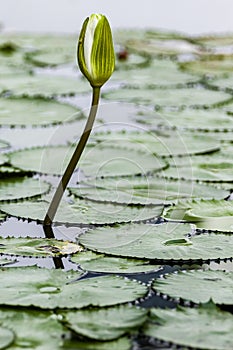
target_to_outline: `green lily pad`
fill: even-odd
[[[213,77],[219,76],[223,76],[228,73],[232,72],[233,66],[232,61],[232,57],[222,56],[219,58],[215,56],[207,56],[209,57],[202,59],[204,60],[186,62],[181,64],[181,68],[184,70],[193,74],[196,74],[200,76],[206,75],[210,75]]]
[[[10,146],[9,143],[8,143],[5,141],[0,140],[0,150],[4,150]]]
[[[69,188],[70,193],[76,197],[102,202],[109,202],[123,204],[169,204],[177,202],[180,199],[199,198],[214,199],[212,198],[221,199],[226,197],[228,193],[226,190],[209,185],[201,184],[194,182],[170,180],[166,180],[165,178],[160,178],[153,176],[155,177],[139,177],[109,178],[97,179],[91,182],[81,183],[78,188]]]
[[[127,305],[118,306],[101,309],[97,309],[70,311],[64,314],[67,325],[71,330],[78,334],[92,339],[105,341],[115,339],[133,331],[139,327],[145,322],[146,318],[147,311],[145,309]]]
[[[220,109],[209,109],[211,110],[193,109],[189,108],[184,110],[175,109],[165,110],[155,114],[155,112],[151,113],[145,112],[137,116],[137,121],[150,126],[153,127],[157,125],[160,127],[166,128],[187,130],[196,131],[220,132],[229,131],[229,132],[233,130],[232,116],[228,115],[227,112]],[[227,104],[226,110],[229,109]]]
[[[53,239],[48,239],[44,238],[40,239],[20,238],[0,238],[0,254],[9,255],[19,256],[40,257],[45,257],[62,256],[76,253],[83,250],[79,245],[66,241],[60,241]]]
[[[3,308],[5,309],[0,310],[0,320],[1,326],[9,329],[9,342],[4,344],[7,349],[24,349],[26,348],[34,350],[45,349],[59,349],[63,342],[62,336],[69,334],[58,321],[56,316],[49,312],[44,312],[36,310],[20,310]],[[4,343],[0,333],[0,341],[1,339],[0,349],[5,349],[5,347],[2,347]],[[10,333],[13,339],[10,342]]]
[[[121,176],[137,174],[143,174],[148,172],[160,170],[166,166],[166,163],[149,152],[146,153],[135,150],[129,150],[118,147],[111,147],[107,141],[104,145],[88,146],[85,149],[79,164],[79,168],[87,175],[91,177],[112,176]],[[8,155],[11,164],[16,167],[24,170],[48,174],[61,175],[63,174],[74,151],[75,147],[73,146],[59,146],[55,147],[48,147],[27,149],[14,152]]]
[[[233,162],[229,148],[229,152],[224,151],[218,152],[208,155],[204,155],[196,157],[193,156],[187,159],[177,158],[173,158],[172,160],[174,164],[168,168],[163,170],[163,172],[158,174],[158,175],[166,178],[191,180],[194,181],[202,181],[215,183],[220,182],[228,182],[232,183],[233,179]]]
[[[113,74],[113,80],[114,78],[132,86],[140,88],[147,87],[153,87],[157,86],[166,87],[174,86],[191,82],[197,81],[197,78],[189,74],[183,72],[179,70],[177,66],[173,61],[169,60],[162,60],[154,59],[149,65],[140,69],[136,68],[127,70],[127,75],[124,70],[116,70]]]
[[[0,349],[5,349],[9,347],[14,341],[15,336],[14,332],[13,332],[9,329],[2,326],[0,326]]]
[[[64,123],[68,120],[69,122],[74,120],[80,118],[80,114],[77,109],[67,104],[58,103],[57,101],[49,99],[37,98],[0,98],[0,120],[2,125],[7,126],[29,126],[27,125],[36,126],[42,126],[60,124]]]
[[[107,100],[111,100],[122,102],[133,102],[139,104],[143,104],[150,105],[158,107],[198,107],[212,107],[220,105],[230,101],[231,95],[221,91],[212,91],[200,88],[201,89],[193,88],[167,89],[143,89],[143,90],[136,88],[128,88],[125,86],[120,89],[109,91],[103,93],[103,97]]]
[[[231,73],[223,78],[220,78],[215,80],[210,84],[220,89],[227,89],[233,91],[232,84],[233,86],[233,76]],[[232,72],[233,65],[232,64],[231,71]],[[232,62],[232,57],[231,60]]]
[[[147,292],[147,287],[138,282],[120,277],[112,276],[105,276],[79,280],[75,283],[67,283],[80,277],[80,273],[71,271],[65,272],[62,270],[50,270],[31,267],[25,268],[11,268],[6,269],[2,268],[0,272],[1,277],[0,296],[0,305],[23,306],[35,306],[41,308],[51,309],[58,308],[73,308],[77,309],[89,306],[109,306],[133,301],[144,296]],[[6,289],[9,292],[5,293]]]
[[[0,153],[0,165],[3,165],[6,161],[7,163],[7,158],[5,154]]]
[[[197,201],[193,201],[181,202],[175,205],[164,210],[163,216],[167,219],[172,220],[194,222],[197,227],[202,229],[218,231],[229,232],[233,232],[233,201],[217,200],[203,200]]]
[[[232,293],[233,285],[233,272],[217,271],[211,271],[213,270],[203,271],[198,270],[196,271],[189,271],[183,272],[181,271],[176,274],[169,274],[164,277],[166,278],[158,279],[154,280],[153,285],[152,284],[154,290],[168,295],[173,298],[180,298],[191,301],[195,303],[203,303],[207,302],[211,299],[214,303],[232,305],[233,303],[233,297]]]
[[[16,96],[33,96],[38,95],[46,97],[61,95],[79,94],[89,92],[90,88],[88,83],[80,78],[76,77],[62,77],[50,75],[30,75],[26,76],[25,74],[15,76],[11,75],[3,77],[0,83],[0,91],[8,91],[12,92]]]
[[[72,262],[79,264],[82,269],[85,270],[95,272],[117,273],[124,274],[145,272],[154,271],[159,271],[162,267],[158,265],[153,265],[148,261],[143,261],[135,259],[130,259],[106,256],[102,254],[97,254],[91,251],[81,252],[83,253],[74,254],[71,259]]]
[[[159,156],[167,157],[178,156],[185,156],[195,154],[200,154],[212,152],[219,150],[221,144],[214,138],[208,135],[202,136],[191,134],[187,135],[183,133],[167,131],[163,133],[153,132],[147,132],[125,132],[105,133],[94,135],[93,139],[104,144],[113,142],[123,148],[135,150],[151,154],[156,154]]]
[[[144,329],[144,334],[151,337],[187,347],[193,347],[198,349],[215,350],[231,350],[233,346],[232,332],[233,330],[233,318],[232,314],[220,310],[211,302],[200,306],[197,308],[189,308],[179,307],[176,309],[151,309],[151,317]]]
[[[121,257],[131,257],[136,258],[168,261],[175,260],[202,260],[232,258],[232,251],[231,246],[233,242],[233,235],[213,234],[194,235],[189,238],[187,235],[193,232],[189,224],[164,223],[159,225],[132,224],[122,225],[115,227],[102,227],[91,230],[80,236],[79,242],[87,248],[94,251],[111,255],[115,255]]]
[[[104,224],[128,222],[144,220],[157,217],[162,213],[162,206],[130,206],[109,204],[99,203],[76,199],[73,199],[68,203],[63,200],[59,207],[54,221],[59,223],[88,224]],[[16,203],[5,203],[1,205],[1,210],[12,216],[28,219],[27,218],[34,220],[43,221],[51,199],[48,201],[43,200],[33,201],[27,201]]]
[[[25,198],[40,196],[40,195],[44,194],[49,191],[51,186],[46,182],[31,178],[23,177],[8,177],[0,180],[0,201],[12,201],[19,200]]]

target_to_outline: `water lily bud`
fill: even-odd
[[[104,15],[98,14],[93,14],[85,20],[82,27],[78,43],[78,50],[77,54],[78,62],[80,69],[83,74],[88,80],[93,87],[101,87],[110,77],[114,69],[115,63],[115,57],[112,36],[111,29],[109,23],[107,19]]]

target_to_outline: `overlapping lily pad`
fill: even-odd
[[[212,303],[208,303],[202,305],[197,308],[189,308],[179,307],[176,309],[152,309],[150,320],[144,330],[145,335],[180,345],[184,347],[193,347],[198,349],[215,350],[231,350],[233,346],[232,332],[233,330],[233,317],[231,313],[225,312],[220,310]]]
[[[91,177],[131,175],[136,174],[144,174],[148,172],[161,170],[162,168],[166,167],[166,162],[147,151],[143,152],[136,150],[129,150],[119,147],[114,147],[114,143],[110,149],[110,143],[107,141],[105,145],[87,146],[83,154],[78,167],[87,175]],[[74,145],[70,146],[66,146],[48,147],[27,149],[9,153],[9,159],[12,165],[16,167],[24,170],[48,174],[62,175],[74,151],[75,147]]]
[[[156,292],[160,292],[174,298],[180,298],[191,301],[195,303],[203,303],[207,302],[211,299],[215,303],[222,304],[233,305],[233,273],[231,272],[207,270],[205,271],[197,270],[195,271],[178,272],[178,274],[169,274],[162,278],[154,280],[153,287]]]
[[[150,264],[150,261],[142,261],[138,259],[132,259],[122,258],[116,257],[106,256],[102,254],[97,254],[90,251],[80,253],[72,255],[71,261],[76,263],[80,265],[83,270],[102,273],[100,272],[127,274],[132,273],[136,273],[153,271],[157,271],[161,269],[161,265],[156,265]]]
[[[161,107],[186,107],[190,106],[199,108],[208,107],[219,106],[231,100],[231,95],[221,91],[212,91],[201,88],[193,88],[167,89],[143,89],[143,94],[141,89],[131,87],[129,88],[125,86],[120,89],[110,91],[103,93],[103,97],[108,100],[134,102],[134,103],[150,105],[160,108]]]
[[[210,185],[200,184],[194,182],[178,180],[168,180],[154,176],[142,177],[109,178],[97,179],[91,182],[81,183],[78,188],[69,188],[70,193],[77,197],[102,202],[106,202],[132,204],[167,204],[174,203],[178,200],[191,198],[222,199],[226,197],[229,193],[228,191]]]
[[[86,200],[72,199],[69,203],[64,200],[60,205],[54,221],[60,223],[65,223],[82,225],[95,224],[107,224],[127,222],[144,220],[158,217],[162,211],[162,206],[129,206],[109,204],[91,202]],[[51,198],[47,200],[27,201],[16,203],[10,203],[2,204],[1,209],[3,211],[10,215],[26,219],[37,220],[42,222],[48,209]]]
[[[76,119],[80,118],[80,114],[77,109],[67,104],[61,104],[56,101],[51,99],[35,98],[0,98],[0,110],[1,126],[41,126],[61,124],[67,121],[67,120],[72,121]]]
[[[77,309],[89,306],[110,306],[132,301],[144,296],[147,292],[147,287],[139,282],[115,276],[106,276],[83,279],[77,282],[69,283],[80,277],[80,273],[70,271],[41,269],[33,267],[19,268],[1,269],[0,305],[23,306],[35,306],[43,309],[66,308],[73,308]],[[20,273],[21,278],[18,277]]]
[[[40,257],[67,256],[66,255],[77,253],[78,251],[82,251],[82,247],[74,243],[66,241],[59,241],[55,239],[48,239],[44,238],[42,239],[20,238],[0,238],[0,254],[7,255],[19,256]]]
[[[172,220],[194,222],[198,228],[209,230],[228,232],[233,232],[233,201],[217,200],[195,200],[193,201],[181,202],[175,205],[164,210],[163,216],[167,219]]]
[[[232,57],[223,56],[217,57],[213,56],[209,56],[209,57],[202,59],[204,60],[196,61],[192,61],[183,63],[181,66],[185,71],[202,76],[205,75],[210,75],[211,77],[222,76],[225,74],[232,72],[233,65],[232,62]]]
[[[221,234],[208,234],[196,235],[189,237],[188,234],[192,234],[192,227],[188,224],[163,223],[159,225],[131,224],[114,227],[105,227],[97,228],[88,232],[81,236],[79,240],[82,245],[91,250],[102,253],[124,257],[129,257],[145,259],[170,261],[175,260],[202,260],[232,258],[232,250],[231,246],[233,242],[233,236]]]
[[[39,196],[46,193],[50,190],[50,184],[46,182],[37,179],[26,177],[8,177],[0,179],[0,201],[11,201],[20,200],[24,198],[35,197]]]
[[[23,349],[27,348],[32,350],[45,349],[60,349],[64,341],[63,339],[64,335],[68,335],[69,333],[59,322],[53,313],[31,310],[16,310],[5,308],[0,310],[0,318],[1,328],[8,329],[8,331],[3,339],[4,333],[0,333],[1,344],[0,345],[0,349]],[[8,332],[8,338],[6,336]]]
[[[145,322],[146,318],[147,311],[145,309],[127,305],[121,305],[123,306],[111,307],[107,308],[97,309],[70,311],[64,314],[65,322],[69,328],[79,335],[96,340],[107,341],[118,338],[133,331],[139,327]]]

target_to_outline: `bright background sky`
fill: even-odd
[[[113,28],[120,27],[154,28],[174,30],[194,34],[218,32],[233,32],[233,0],[126,0],[0,0],[0,21],[4,26],[4,30],[11,30],[39,32],[78,32],[85,17],[94,12],[104,13],[108,18]]]

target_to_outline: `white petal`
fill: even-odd
[[[90,16],[86,29],[86,31],[84,39],[84,56],[87,69],[90,75],[92,76],[91,59],[91,54],[94,36],[95,30],[99,20],[100,16],[101,15],[98,15],[94,14]]]

